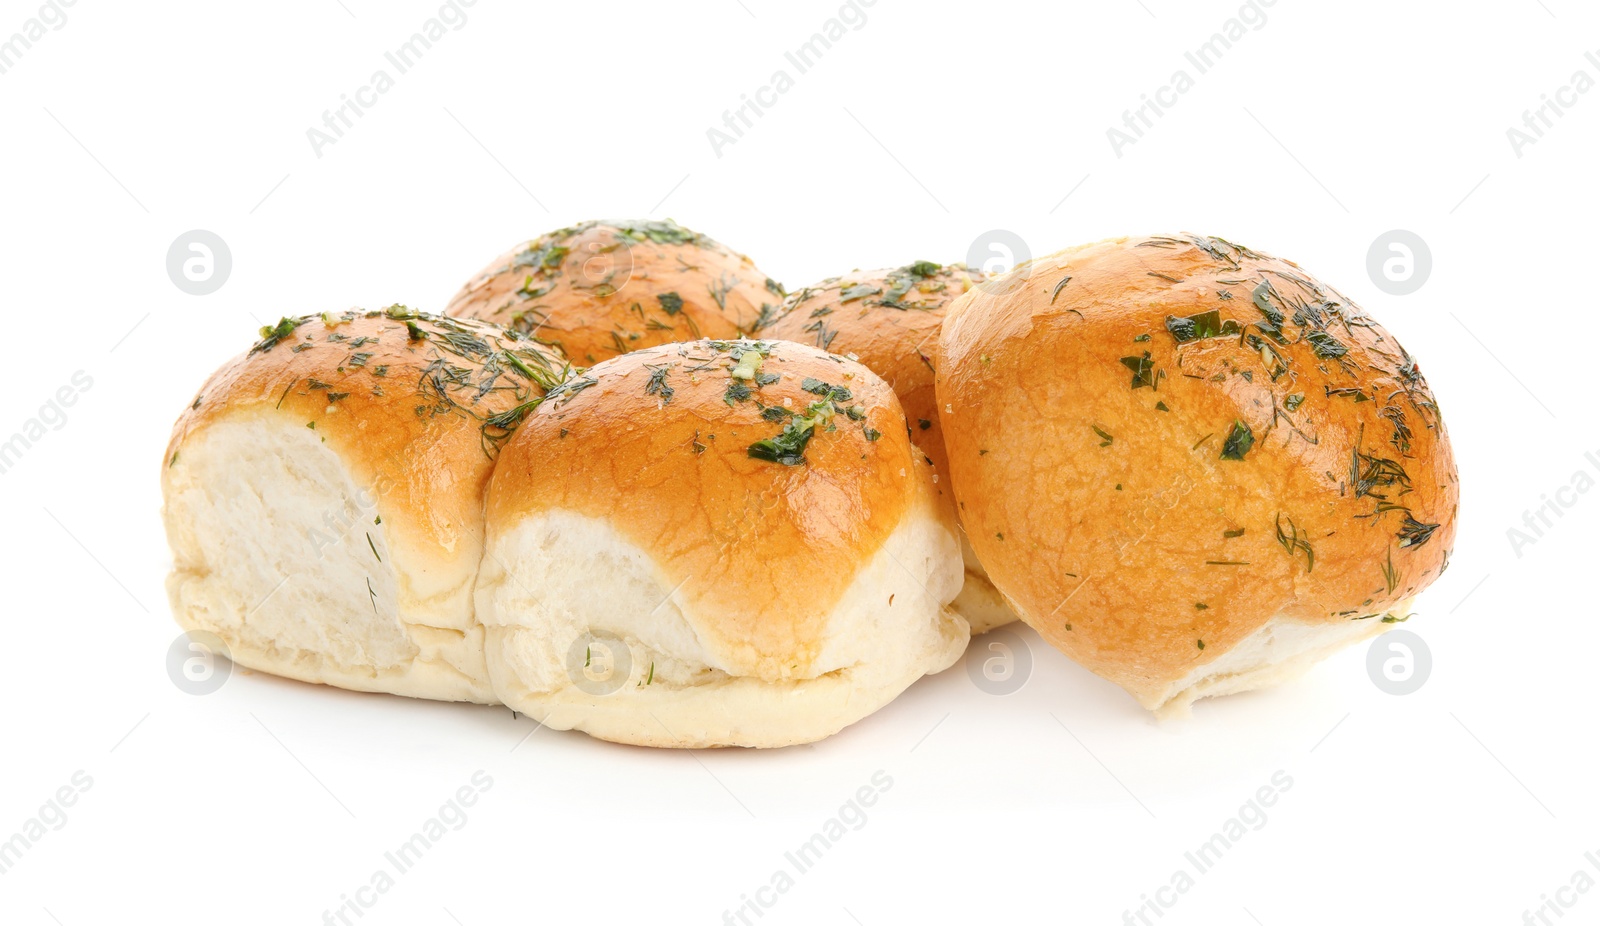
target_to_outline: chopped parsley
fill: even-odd
[[[1348,349],[1341,342],[1324,332],[1318,331],[1312,331],[1307,333],[1305,337],[1312,345],[1314,351],[1319,358],[1326,359],[1338,359],[1343,357],[1348,353]]]
[[[1245,423],[1236,420],[1223,446],[1220,459],[1242,461],[1254,444],[1255,438],[1251,429]]]
[[[664,366],[652,371],[645,389],[646,394],[659,396],[663,404],[669,404],[675,394],[673,387],[667,384],[667,377],[670,371],[670,367]]]
[[[1186,317],[1168,316],[1165,326],[1179,344],[1226,335],[1238,334],[1240,330],[1238,323],[1232,320],[1222,320],[1217,309]]]
[[[758,441],[749,446],[747,452],[750,457],[789,466],[806,464],[804,451],[816,428],[828,424],[835,412],[831,402],[821,401],[810,404],[805,415],[792,414],[781,432],[775,437]]]
[[[1422,545],[1430,538],[1440,525],[1436,523],[1432,524],[1419,522],[1413,517],[1408,512],[1400,530],[1397,535],[1399,539],[1399,546],[1403,548]]]
[[[834,386],[813,377],[806,377],[802,382],[802,389],[813,394],[821,396],[829,401],[839,403],[848,402],[853,398],[853,394],[848,388],[841,386]]]
[[[270,351],[276,345],[290,336],[299,325],[303,323],[304,319],[282,317],[275,326],[264,326],[260,329],[259,333],[262,340],[252,348],[251,353]]]
[[[1307,564],[1307,574],[1311,572],[1314,566],[1314,553],[1309,541],[1309,535],[1298,528],[1292,519],[1280,514],[1275,519],[1275,527],[1277,539],[1280,544],[1292,558],[1299,552],[1305,553]]]
[[[1133,372],[1131,388],[1136,389],[1143,387],[1153,387],[1155,382],[1154,369],[1150,351],[1144,351],[1142,357],[1124,357],[1120,359],[1121,363]]]

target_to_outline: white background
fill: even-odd
[[[882,0],[720,158],[705,134],[840,9],[834,1],[557,4],[483,0],[319,159],[305,134],[440,8],[434,0],[294,0],[271,4],[78,2],[0,78],[0,297],[8,364],[2,440],[82,369],[94,384],[1,480],[5,647],[0,679],[0,841],[17,831],[80,769],[94,784],[0,880],[0,922],[21,924],[322,922],[479,768],[495,781],[468,816],[355,922],[484,926],[506,922],[722,923],[880,769],[894,781],[868,815],[755,921],[764,924],[1121,923],[1281,769],[1294,783],[1253,829],[1161,917],[1162,924],[1519,923],[1600,852],[1591,701],[1600,630],[1593,587],[1600,492],[1585,493],[1539,541],[1515,551],[1506,532],[1600,457],[1593,396],[1595,163],[1600,92],[1589,92],[1519,157],[1506,131],[1567,83],[1600,45],[1600,14],[1576,0],[1456,4],[1282,0],[1119,158],[1105,131],[1161,86],[1240,7],[1231,0],[955,4]],[[1111,235],[1196,230],[1293,259],[1360,302],[1404,341],[1436,390],[1460,459],[1463,499],[1454,561],[1408,625],[1433,651],[1433,674],[1417,694],[1391,697],[1372,684],[1358,648],[1280,689],[1201,704],[1189,724],[1158,726],[1125,695],[1024,633],[1032,674],[1015,695],[985,694],[960,664],[830,741],[781,751],[648,752],[535,728],[505,709],[426,703],[305,686],[239,670],[213,696],[181,693],[163,668],[172,639],[157,476],[170,424],[205,376],[280,315],[402,302],[436,311],[477,268],[517,241],[588,217],[672,217],[746,252],[791,288],[853,268],[960,259],[986,229],[1014,230],[1036,254]],[[227,284],[204,298],[180,293],[164,269],[169,244],[195,227],[221,234],[234,255]],[[1432,277],[1414,295],[1386,296],[1367,275],[1368,245],[1396,227],[1419,233],[1432,248]],[[37,0],[2,0],[0,41],[38,12]],[[1600,888],[1574,899],[1566,923],[1600,918]]]

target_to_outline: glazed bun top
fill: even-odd
[[[166,472],[180,461],[183,441],[220,419],[245,414],[281,416],[303,424],[337,452],[360,485],[372,485],[383,477],[387,529],[408,532],[408,539],[450,556],[477,554],[471,539],[481,523],[482,497],[498,448],[533,408],[571,370],[552,351],[513,332],[478,321],[428,315],[397,305],[385,309],[287,317],[261,331],[262,340],[213,374],[177,420],[166,454]],[[464,536],[474,549],[461,549]]]
[[[934,390],[933,355],[937,349],[938,333],[947,305],[986,277],[960,264],[944,265],[921,260],[900,268],[853,272],[789,293],[776,320],[761,329],[762,336],[810,344],[835,353],[853,356],[886,380],[898,396],[912,429],[913,441],[932,459],[942,491],[947,467]]]
[[[760,272],[750,259],[707,237],[668,220],[589,221],[554,231],[512,249],[475,276],[448,304],[446,315],[472,317],[508,326],[559,349],[576,364],[584,367],[609,357],[648,346],[705,337],[730,338],[754,331],[764,314],[771,315],[783,297],[783,288]]]
[[[525,518],[556,511],[605,520],[632,545],[648,553],[688,610],[698,613],[716,648],[737,652],[746,672],[774,677],[804,676],[820,650],[827,614],[861,568],[918,505],[932,512],[925,474],[916,471],[903,415],[891,389],[865,366],[810,347],[786,342],[705,340],[652,347],[609,359],[588,370],[528,417],[499,459],[487,506],[491,544]]]
[[[1307,622],[1380,620],[1439,576],[1453,544],[1458,495],[1455,464],[1439,410],[1415,360],[1387,331],[1345,297],[1290,263],[1216,238],[1185,236],[1111,240],[1044,256],[952,304],[942,333],[938,388],[954,485],[971,542],[995,583],[1035,629],[1093,670],[1136,688],[1141,679],[1173,677],[1222,653],[1276,616]]]

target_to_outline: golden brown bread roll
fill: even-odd
[[[1031,626],[1074,659],[1127,689],[1148,709],[1182,711],[1196,698],[1259,687],[1409,616],[1412,598],[1442,573],[1453,543],[1458,496],[1455,464],[1438,407],[1412,356],[1386,331],[1345,297],[1286,262],[1216,238],[1189,235],[1108,241],[1058,252],[1019,268],[992,290],[976,289],[950,307],[941,338],[937,387],[954,488],[971,541],[997,587]]]
[[[545,348],[487,323],[425,315],[395,305],[387,310],[286,318],[262,332],[261,342],[214,373],[176,423],[163,468],[164,520],[176,565],[167,585],[174,614],[183,628],[216,633],[242,665],[305,681],[445,700],[494,701],[482,657],[482,631],[472,618],[472,588],[482,550],[483,498],[498,446],[563,374],[565,363]]]
[[[543,235],[502,255],[476,276],[450,301],[445,314],[457,317],[473,317],[505,325],[555,347],[581,367],[642,347],[704,337],[729,338],[755,330],[765,314],[775,311],[784,294],[781,286],[760,272],[749,258],[670,220],[589,221]]]
[[[986,278],[984,274],[959,264],[944,265],[919,260],[900,268],[866,271],[859,270],[789,293],[776,319],[761,329],[761,336],[809,344],[857,359],[887,381],[897,394],[912,429],[912,439],[932,464],[937,494],[955,518],[954,499],[948,488],[947,461],[935,394],[933,357],[947,304]],[[985,576],[982,565],[962,538],[966,581],[952,608],[966,618],[975,635],[1017,619]]]
[[[529,416],[500,456],[487,501],[488,545],[476,598],[491,675],[504,702],[556,729],[580,729],[602,739],[655,746],[779,746],[818,740],[880,708],[920,676],[949,667],[968,640],[967,624],[944,608],[960,586],[958,543],[935,505],[926,465],[915,458],[893,390],[864,366],[810,347],[779,341],[699,341],[645,348],[598,364]]]

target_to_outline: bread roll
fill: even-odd
[[[962,581],[957,541],[937,512],[926,465],[915,459],[895,393],[865,366],[788,341],[698,341],[647,348],[601,362],[530,416],[501,454],[487,500],[488,550],[476,597],[491,677],[504,703],[549,725],[623,743],[669,747],[779,746],[816,741],[875,711],[924,674],[941,671],[957,661],[969,637],[966,622],[945,609]]]
[[[1111,240],[1044,256],[952,304],[942,332],[937,387],[954,488],[972,544],[996,585],[1028,624],[1074,659],[1120,685],[1148,709],[1182,714],[1194,699],[1262,687],[1410,616],[1412,599],[1442,572],[1454,540],[1458,493],[1455,463],[1438,408],[1414,358],[1369,315],[1292,264],[1213,237],[1185,236]]]
[[[564,362],[537,344],[483,322],[428,316],[397,306],[385,310],[287,318],[262,331],[263,340],[216,372],[177,421],[163,467],[164,520],[175,563],[168,585],[174,615],[185,629],[211,631],[228,644],[234,662],[281,676],[353,689],[449,700],[493,702],[470,598],[482,548],[482,502],[497,448],[563,373]]]
[[[947,459],[937,409],[932,358],[947,305],[986,276],[959,264],[945,266],[921,260],[901,268],[869,271],[856,270],[788,294],[776,319],[761,329],[762,336],[806,343],[855,358],[886,380],[896,393],[912,427],[912,439],[933,469],[936,492],[952,518],[956,516],[953,494],[948,490]],[[963,536],[964,584],[951,607],[967,619],[974,635],[1017,619],[986,577],[982,566]]]
[[[471,280],[451,301],[445,313],[457,317],[474,317],[508,326],[562,351],[581,367],[642,347],[704,337],[729,338],[753,331],[764,315],[775,311],[784,294],[781,286],[760,272],[749,259],[705,236],[667,221],[591,221],[545,234],[502,255]]]

